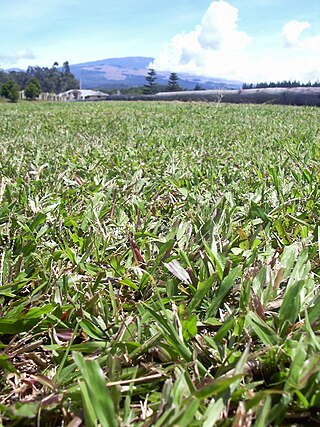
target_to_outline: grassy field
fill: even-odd
[[[269,425],[316,425],[320,415],[320,339],[319,257],[320,247],[320,133],[320,110],[315,108],[191,103],[128,103],[14,104],[0,103],[0,425],[7,426],[177,426],[204,426],[261,427]]]

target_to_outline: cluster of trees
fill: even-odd
[[[174,92],[181,91],[184,89],[178,84],[179,79],[178,74],[174,72],[170,73],[170,74],[167,85],[165,87],[161,86],[161,88],[158,84],[157,79],[157,75],[155,69],[151,68],[152,69],[149,69],[148,73],[145,79],[146,79],[146,83],[144,86],[143,94],[153,94],[158,93],[161,89],[161,91]]]
[[[243,89],[264,88],[274,88],[278,87],[280,88],[301,87],[320,87],[320,81],[317,81],[312,84],[311,82],[305,83],[300,83],[300,81],[295,81],[297,80],[291,81],[287,81],[285,80],[281,82],[279,81],[275,83],[276,82],[264,82],[253,84],[244,83],[242,87]]]
[[[8,99],[13,102],[17,102],[19,98],[20,94],[20,88],[18,84],[13,80],[9,80],[2,84],[0,91],[0,95]],[[41,92],[41,88],[39,80],[35,78],[31,78],[28,83],[24,90],[25,96],[27,99],[34,100],[39,96]]]
[[[75,89],[79,88],[79,83],[71,72],[68,61],[66,61],[60,70],[56,61],[51,68],[38,66],[32,67],[31,66],[25,71],[11,71],[8,73],[0,70],[0,94],[14,102],[18,100],[20,90],[24,90],[25,96],[29,99],[34,99],[38,97],[41,92],[60,93],[70,89]]]

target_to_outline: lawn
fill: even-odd
[[[219,426],[223,427],[317,425],[320,414],[320,342],[319,337],[320,317],[319,279],[320,265],[320,133],[320,109],[307,107],[239,105],[171,102],[36,103],[0,104],[0,425],[7,426],[157,426]]]

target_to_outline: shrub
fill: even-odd
[[[17,102],[19,98],[19,91],[20,89],[18,85],[15,81],[11,80],[9,81],[4,83],[1,88],[1,96],[5,97],[5,98],[10,100],[12,102]]]

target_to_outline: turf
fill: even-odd
[[[192,103],[111,103],[44,103],[0,104],[0,312],[0,420],[4,426],[42,425],[47,426],[219,426],[316,425],[320,410],[319,337],[320,202],[319,195],[320,165],[319,108]]]

